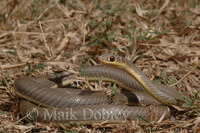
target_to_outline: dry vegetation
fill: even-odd
[[[127,132],[131,131],[140,132],[153,132],[157,131],[166,132],[196,132],[200,131],[199,103],[200,75],[200,35],[200,2],[197,0],[140,0],[115,0],[111,1],[103,0],[78,0],[76,1],[70,0],[0,0],[0,63],[1,67],[0,88],[0,130],[6,132],[10,131],[19,132],[39,131],[48,132],[58,131],[62,132],[79,131],[85,132],[96,131],[120,131]],[[159,82],[170,85],[178,81],[183,78],[180,83],[174,86],[185,95],[186,99],[183,107],[190,108],[185,111],[172,111],[172,118],[158,122],[142,125],[135,123],[128,125],[110,125],[111,128],[104,128],[106,125],[101,125],[102,128],[71,125],[55,127],[28,123],[21,119],[17,106],[17,100],[13,93],[13,83],[16,78],[20,76],[29,75],[48,74],[53,72],[67,70],[77,66],[82,66],[87,63],[90,65],[98,64],[97,57],[103,53],[111,53],[109,52],[124,56],[131,60],[150,78]]]

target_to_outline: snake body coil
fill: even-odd
[[[54,123],[79,122],[83,124],[90,124],[94,122],[99,122],[103,121],[108,120],[108,123],[123,123],[128,121],[126,120],[136,120],[142,118],[148,120],[159,118],[164,114],[165,114],[167,118],[170,114],[169,108],[166,106],[157,106],[137,107],[121,105],[109,105],[107,97],[105,93],[103,92],[86,91],[66,88],[50,88],[57,83],[53,80],[49,78],[45,77],[38,77],[36,78],[28,77],[17,78],[14,84],[15,91],[17,95],[34,103],[36,103],[41,106],[37,106],[27,101],[21,100],[20,105],[20,111],[22,116],[26,116],[28,111],[28,116],[30,116],[30,109],[37,109],[37,122],[50,123],[48,122]],[[147,79],[147,78],[139,69],[134,66],[124,58],[114,55],[110,54],[106,54],[99,57],[99,60],[106,65],[110,66],[97,66],[85,68],[84,75],[89,80],[97,80],[100,78],[104,81],[109,81],[117,83],[118,85],[131,91],[139,90],[140,92],[129,93],[119,94],[119,98],[125,96],[128,100],[140,103],[141,102],[145,102],[148,104],[161,105],[161,102],[165,104],[165,105],[178,104],[177,99],[181,99],[183,96],[173,89],[164,85],[155,83]],[[143,93],[146,89],[151,94]],[[152,98],[155,97],[156,99]]]

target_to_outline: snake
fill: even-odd
[[[21,98],[19,108],[21,116],[26,117],[28,121],[32,120],[42,123],[73,123],[88,124],[104,122],[109,123],[126,123],[132,121],[151,121],[163,117],[168,118],[170,115],[170,111],[169,107],[173,107],[173,105],[180,105],[179,99],[183,99],[183,95],[176,90],[166,85],[154,82],[148,79],[146,75],[130,61],[123,57],[109,53],[101,55],[98,59],[104,66],[92,66],[82,69],[83,75],[88,81],[97,81],[100,79],[103,81],[115,83],[122,88],[127,89],[113,97],[113,103],[110,103],[108,98],[104,91],[100,91],[84,90],[66,87],[60,88],[60,86],[65,86],[74,80],[70,76],[63,80],[65,76],[53,77],[46,76],[30,77],[20,77],[15,80],[14,85],[14,89],[17,96]],[[144,104],[147,106],[129,106],[128,103],[134,103],[134,105],[139,105]],[[118,102],[122,99],[122,103]]]

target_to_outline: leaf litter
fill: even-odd
[[[132,0],[94,1],[83,1],[79,0],[75,1],[70,0],[40,1],[34,1],[28,0],[24,1],[10,0],[11,1],[1,0],[0,16],[0,63],[1,67],[0,104],[1,115],[0,130],[5,131],[27,132],[34,131],[52,132],[59,131],[100,132],[198,132],[200,129],[199,125],[200,119],[199,115],[200,67],[199,63],[200,61],[200,19],[199,15],[200,9],[200,2],[197,0],[188,1],[184,0],[171,1],[167,0],[147,0],[136,1]],[[114,53],[125,57],[131,60],[151,79],[166,84],[171,85],[179,91],[183,93],[186,98],[184,106],[190,108],[183,112],[172,111],[172,117],[165,120],[161,119],[157,122],[140,125],[137,121],[126,124],[114,124],[98,123],[90,127],[78,125],[68,125],[48,126],[37,123],[34,125],[27,123],[21,119],[16,104],[17,100],[12,89],[14,80],[18,77],[28,75],[50,74],[56,71],[61,71],[68,70],[72,72],[78,66],[84,66],[90,58],[91,60],[88,65],[99,64],[97,58],[103,53]]]

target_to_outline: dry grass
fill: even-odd
[[[116,0],[112,1],[100,0],[89,0],[83,1],[79,0],[75,1],[71,0],[54,0],[50,1],[46,0],[0,0],[0,51],[1,79],[0,94],[0,130],[6,132],[10,131],[19,132],[39,131],[48,132],[58,131],[62,132],[67,131],[80,131],[85,132],[98,131],[97,126],[89,127],[72,125],[52,127],[38,124],[34,125],[28,124],[20,118],[16,103],[16,98],[12,92],[13,81],[20,76],[27,75],[48,74],[54,71],[60,71],[70,69],[77,66],[82,66],[89,61],[89,66],[98,63],[97,57],[103,53],[111,52],[125,57],[132,60],[150,78],[170,85],[184,77],[183,81],[176,85],[177,89],[184,94],[186,98],[186,102],[183,106],[191,109],[182,112],[174,111],[171,118],[160,122],[143,125],[135,123],[128,125],[106,125],[113,128],[100,128],[102,132],[106,131],[125,132],[133,131],[138,132],[153,132],[157,131],[164,132],[196,132],[200,131],[200,119],[198,110],[199,106],[199,97],[198,92],[200,88],[200,66],[196,66],[200,61],[200,2],[197,0],[170,0],[143,0],[139,1],[129,0]]]

